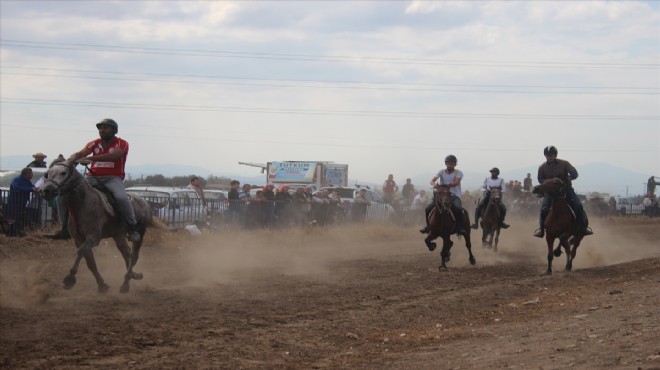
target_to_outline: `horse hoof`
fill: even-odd
[[[70,290],[76,283],[76,279],[75,276],[67,275],[64,279],[63,281],[64,285],[64,289]]]
[[[439,272],[444,272],[448,270],[446,266],[440,265],[438,268]]]
[[[109,288],[110,287],[106,284],[102,284],[98,286],[97,290],[99,294],[104,294],[108,292]]]
[[[474,258],[470,258],[469,261],[471,265],[476,265],[476,259]]]
[[[131,279],[138,280],[142,280],[143,278],[143,274],[141,273],[133,272],[131,275]]]
[[[128,293],[130,288],[128,283],[124,283],[120,288],[120,293]]]
[[[561,256],[561,252],[562,253],[560,249],[556,249],[553,254],[556,258],[557,257]]]

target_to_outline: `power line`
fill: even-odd
[[[374,57],[366,56],[356,56],[270,53],[243,52],[220,50],[186,49],[143,47],[109,45],[78,43],[70,43],[48,42],[8,39],[0,39],[0,44],[6,47],[13,47],[86,51],[98,51],[178,56],[218,57],[229,58],[283,60],[317,62],[342,63],[361,63],[435,65],[470,67],[534,68],[587,68],[642,69],[660,69],[660,64],[654,63],[619,63],[585,62],[496,61],[488,60],[446,60],[411,58]]]
[[[183,77],[210,79],[201,81],[191,80],[184,80],[108,77],[38,73],[7,72],[0,70],[0,74],[63,78],[122,81],[196,84],[267,87],[302,88],[371,90],[381,91],[386,90],[409,92],[494,93],[527,94],[569,94],[592,95],[656,95],[660,93],[660,89],[647,87],[589,86],[508,85],[417,83],[396,83],[372,81],[344,81],[277,79],[238,77],[203,75],[146,73],[107,71],[66,69],[17,67],[0,66],[5,69],[38,70],[57,72],[85,73],[126,76]],[[263,81],[268,83],[224,82],[214,81],[223,79],[246,81]],[[447,89],[429,88],[426,86],[465,87],[467,89]],[[610,89],[618,91],[611,92],[587,91],[595,89]],[[548,91],[542,91],[526,90],[532,88],[551,89]],[[513,90],[490,90],[495,88],[504,88]],[[325,85],[309,85],[309,83],[320,83]],[[471,88],[482,88],[487,90],[475,90]],[[360,86],[358,85],[368,85],[372,84],[378,86]],[[568,89],[571,91],[562,91],[558,89]],[[415,86],[424,86],[424,88],[416,88]],[[413,86],[411,89],[405,86]]]
[[[483,113],[445,112],[384,111],[370,110],[337,110],[282,108],[223,106],[171,104],[152,104],[121,102],[111,102],[39,99],[1,97],[0,102],[17,104],[67,106],[98,107],[121,109],[159,110],[190,111],[221,112],[267,114],[315,115],[328,116],[366,116],[389,117],[420,118],[445,118],[468,119],[507,119],[570,120],[660,120],[660,116],[607,115],[544,114]]]

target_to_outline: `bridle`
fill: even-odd
[[[76,188],[82,184],[83,179],[82,177],[78,177],[76,182],[72,186],[68,186],[72,178],[75,180],[73,173],[74,169],[73,170],[73,166],[69,166],[63,163],[56,163],[51,166],[51,168],[55,166],[61,166],[65,167],[69,170],[66,177],[60,182],[56,181],[49,176],[45,181],[45,185],[51,183],[54,185],[57,192],[60,196],[64,196],[73,192]]]

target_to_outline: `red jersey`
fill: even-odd
[[[92,151],[92,155],[96,155],[109,154],[111,148],[117,148],[126,153],[118,159],[112,162],[96,161],[91,163],[91,171],[86,176],[92,176],[92,172],[97,176],[115,176],[119,177],[123,180],[125,176],[125,164],[129,149],[129,143],[118,137],[114,137],[108,146],[104,148],[102,139],[97,139],[88,143],[85,147]]]

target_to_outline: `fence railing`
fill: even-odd
[[[215,228],[228,227],[256,228],[263,227],[316,224],[320,225],[356,222],[393,223],[408,225],[414,224],[423,225],[424,211],[420,208],[414,209],[409,206],[395,206],[373,203],[365,209],[356,208],[352,203],[322,203],[310,202],[304,203],[257,200],[245,201],[207,200],[204,205],[201,199],[178,199],[163,197],[143,197],[151,206],[155,216],[160,218],[172,229],[181,229],[192,224],[210,226]],[[10,197],[8,190],[0,190],[0,205],[6,218],[15,221],[15,230],[29,230],[52,227],[59,224],[55,201],[46,201],[33,193],[28,197]],[[538,217],[540,199],[532,202],[515,201],[507,202],[508,214],[510,218]],[[590,217],[645,214],[644,205],[629,205],[624,212],[620,210],[613,212],[607,208],[596,208],[587,203],[585,209]],[[467,202],[463,205],[468,209],[472,219],[474,205]]]

